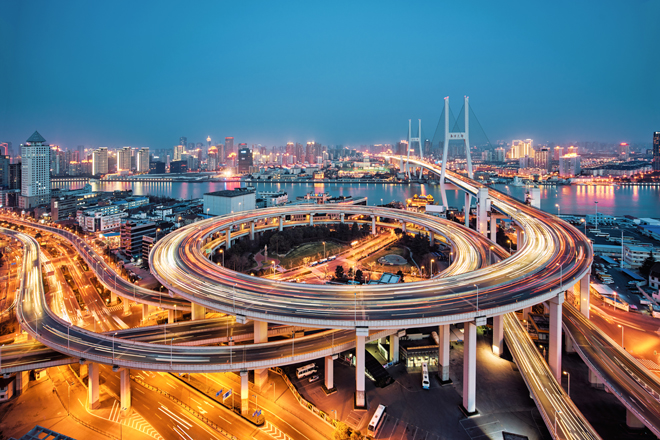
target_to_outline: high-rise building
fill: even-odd
[[[210,136],[208,136],[207,139],[208,148],[210,148],[212,145],[212,141]]]
[[[117,172],[125,171],[127,172],[131,170],[131,147],[125,146],[117,152]]]
[[[174,147],[172,158],[172,161],[178,161],[182,160],[182,157],[184,153],[185,148],[185,144],[181,144]]]
[[[149,148],[143,147],[138,150],[136,157],[136,166],[137,172],[142,173],[148,173],[150,168],[149,167]]]
[[[253,160],[252,151],[248,148],[246,144],[242,143],[243,144],[239,144],[238,159],[238,173],[246,173],[250,172],[250,169],[253,165]]]
[[[295,153],[295,144],[292,142],[288,142],[286,146],[286,150],[285,151],[289,156],[293,156]]]
[[[21,169],[21,196],[19,200],[19,207],[23,209],[29,209],[41,205],[50,204],[50,146],[45,144],[46,141],[36,130],[31,137],[21,147],[22,164]]]
[[[660,131],[658,132],[654,132],[653,141],[653,170],[656,171],[660,171]]]
[[[568,178],[573,177],[581,173],[581,157],[574,153],[564,155],[559,158],[559,176],[563,178]]]
[[[224,150],[225,156],[223,157],[227,157],[231,154],[234,153],[234,137],[226,137],[225,140],[225,152]]]
[[[547,148],[542,148],[536,151],[534,159],[535,159],[535,167],[549,172],[552,168],[552,163],[551,159],[550,152]]]
[[[183,136],[181,137],[180,138],[179,145],[183,145],[184,147],[184,149],[187,145],[187,137]]]
[[[7,155],[11,155],[11,142],[0,142],[0,155],[4,156]]]
[[[92,174],[96,176],[108,173],[108,151],[106,147],[102,147],[97,149],[92,152]]]
[[[505,158],[506,154],[505,149],[501,147],[499,147],[494,150],[493,154],[493,158],[492,160],[496,162],[505,162]]]
[[[10,155],[0,155],[0,187],[7,189],[9,188],[10,176]]]
[[[208,153],[207,162],[207,171],[216,171],[218,166],[218,149],[215,147],[211,146],[209,149]]]
[[[523,157],[528,156],[533,157],[533,150],[532,146],[533,142],[532,139],[527,139],[525,140],[513,140],[511,148],[509,154],[509,159],[519,159]]]
[[[629,144],[624,142],[625,143],[620,143],[618,147],[618,160],[627,161],[629,160],[630,150]]]
[[[578,154],[578,147],[570,145],[567,149],[566,154]]]
[[[563,151],[563,147],[557,146],[554,149],[553,156],[553,160],[558,161],[559,161],[560,157],[564,155]]]

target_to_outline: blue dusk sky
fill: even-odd
[[[1,0],[0,5],[0,141],[24,142],[36,128],[49,142],[68,148],[79,145],[171,148],[183,135],[193,142],[204,141],[209,134],[216,143],[231,135],[239,142],[268,145],[315,140],[326,145],[353,145],[396,142],[406,136],[408,119],[422,119],[424,137],[432,138],[446,95],[456,116],[466,94],[490,142],[532,137],[537,142],[601,141],[606,142],[650,142],[653,131],[660,131],[660,0],[587,1],[581,0],[543,2],[535,1],[326,2],[176,1],[71,1]]]

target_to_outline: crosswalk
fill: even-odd
[[[271,437],[276,440],[292,440],[291,438],[270,422],[266,420],[266,425],[261,428],[262,432],[263,432]]]
[[[134,409],[129,416],[125,418],[121,419],[120,403],[115,399],[109,416],[109,420],[134,429],[157,440],[164,440],[162,436],[136,411]]]

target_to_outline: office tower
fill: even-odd
[[[97,149],[92,152],[92,175],[96,176],[106,174],[108,173],[108,152],[107,148],[103,147]]]
[[[181,145],[174,146],[174,149],[172,157],[172,161],[180,161],[182,158],[184,152],[185,146],[184,144],[179,144]]]
[[[572,145],[567,148],[566,154],[573,154],[577,155],[578,153],[578,147],[572,146]]]
[[[10,170],[9,172],[10,164],[10,155],[0,155],[0,187],[7,189],[9,188],[10,176]]]
[[[293,162],[300,163],[304,162],[304,148],[302,144],[298,143],[296,143],[295,148],[295,161]]]
[[[207,139],[208,148],[210,148],[212,145],[212,141],[210,136],[208,136]]]
[[[556,161],[559,161],[560,157],[563,156],[563,148],[559,146],[556,146],[554,149],[553,159]]]
[[[525,140],[513,140],[509,155],[509,158],[514,159],[518,159],[527,156],[533,157],[532,139],[527,139]]]
[[[210,171],[215,171],[217,170],[218,162],[218,149],[215,147],[211,146],[209,149],[208,153],[207,164],[207,170]]]
[[[559,176],[563,178],[568,178],[573,177],[577,175],[581,172],[581,165],[580,167],[581,157],[574,153],[561,156],[559,160]]]
[[[117,152],[117,172],[125,171],[127,172],[131,170],[131,147],[125,146]]]
[[[225,156],[223,157],[227,157],[234,152],[234,137],[226,137],[225,140],[225,152],[224,150]]]
[[[551,166],[552,164],[550,155],[550,151],[546,148],[542,148],[535,152],[534,163],[535,161],[535,167],[542,169],[546,171],[550,171],[552,167]]]
[[[183,145],[184,147],[184,149],[187,145],[187,137],[183,136],[181,137],[180,138],[179,145]]]
[[[286,146],[286,154],[290,155],[288,156],[293,156],[295,153],[295,144],[292,142],[288,142]]]
[[[0,142],[0,155],[2,156],[11,155],[10,151],[11,147],[11,142]]]
[[[248,148],[246,144],[242,143],[243,144],[239,144],[238,159],[238,173],[246,173],[250,172],[250,169],[253,165],[253,160],[252,151]]]
[[[50,146],[45,144],[46,140],[36,131],[21,147],[22,164],[21,169],[21,196],[19,200],[19,207],[23,209],[29,209],[41,205],[50,204]]]
[[[22,189],[22,163],[20,162],[18,163],[13,163],[9,165],[9,189],[13,190]]]
[[[660,171],[660,131],[658,132],[654,132],[653,139],[653,171]]]
[[[138,150],[136,157],[136,166],[137,172],[142,173],[149,173],[149,148],[144,147]]]
[[[627,161],[629,160],[630,150],[629,144],[627,143],[621,143],[618,147],[618,160]]]

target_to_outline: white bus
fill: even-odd
[[[318,371],[315,363],[313,363],[297,368],[296,373],[297,378],[300,379],[315,373]]]
[[[428,372],[428,366],[426,362],[422,363],[422,385],[423,389],[428,389],[430,388],[430,384]]]
[[[375,435],[378,428],[384,417],[383,417],[387,406],[380,404],[376,410],[368,426],[368,435]]]

